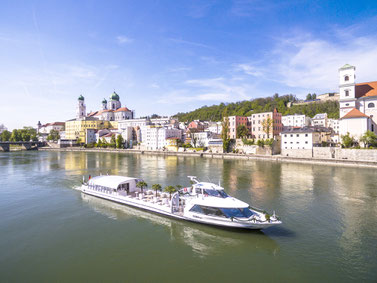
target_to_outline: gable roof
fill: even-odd
[[[355,85],[355,94],[356,98],[364,97],[377,96],[377,81],[372,81],[374,82],[359,83]]]
[[[354,108],[345,115],[340,119],[356,118],[368,118],[370,117],[366,115],[358,110],[359,109]]]
[[[127,107],[123,107],[118,109],[114,112],[131,112]]]

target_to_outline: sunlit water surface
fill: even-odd
[[[347,282],[356,281],[377,282],[377,169],[341,167],[258,161],[228,160],[185,157],[72,152],[31,152],[0,153],[0,281],[49,282],[53,281],[180,282]],[[101,173],[140,177],[150,184],[158,183],[162,185],[189,185],[187,175],[196,175],[202,181],[221,182],[228,193],[255,206],[271,212],[275,210],[284,222],[282,226],[270,228],[261,232],[249,231],[232,231],[186,222],[174,220],[81,194],[76,188],[80,184],[83,175],[97,175]]]

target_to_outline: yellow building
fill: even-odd
[[[100,120],[96,118],[92,117],[84,117],[82,118],[69,120],[65,122],[65,131],[66,139],[68,139],[75,140],[79,138],[81,142],[85,142],[86,138],[86,130],[89,129],[97,129],[95,130],[104,129],[108,129],[117,128],[118,126],[118,122],[112,121],[108,121]]]

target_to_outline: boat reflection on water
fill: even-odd
[[[229,230],[185,221],[185,222],[160,216],[156,214],[112,202],[82,193],[81,196],[83,201],[87,204],[95,211],[111,219],[117,220],[120,219],[142,219],[167,228],[170,233],[171,239],[178,242],[182,242],[190,247],[194,253],[200,256],[216,255],[221,253],[232,252],[239,250],[243,252],[266,252],[274,255],[278,253],[279,247],[277,243],[261,231],[239,230]]]

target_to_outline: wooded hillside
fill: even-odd
[[[339,105],[338,101],[316,102],[304,105],[294,105],[289,108],[287,103],[297,101],[296,96],[290,95],[278,96],[276,93],[273,97],[259,98],[248,101],[244,101],[233,103],[215,105],[209,106],[204,106],[193,111],[185,113],[178,113],[175,115],[180,121],[189,122],[196,119],[201,120],[221,121],[224,116],[231,116],[235,115],[242,116],[250,116],[251,114],[272,111],[275,107],[283,115],[300,114],[304,114],[312,118],[315,115],[319,113],[327,113],[329,118],[339,119]]]

